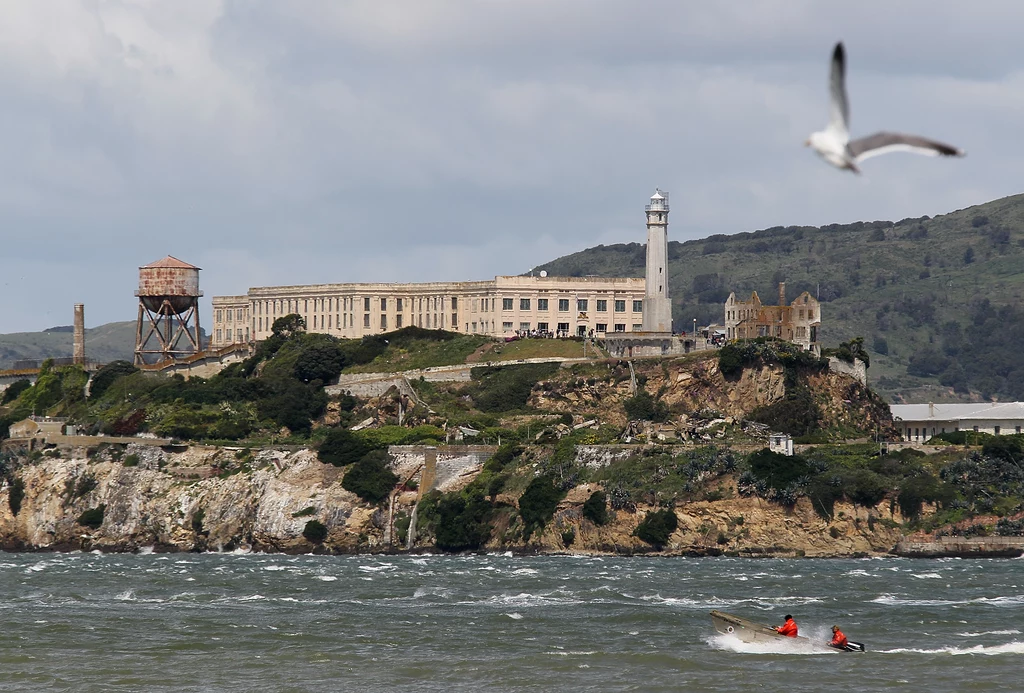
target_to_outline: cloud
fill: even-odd
[[[1009,1],[970,6],[950,0],[832,4],[795,0],[752,3],[543,1],[299,2],[72,0],[0,3],[0,84],[6,99],[0,118],[0,212],[4,230],[0,333],[66,323],[73,303],[87,299],[90,324],[134,318],[135,268],[170,253],[201,266],[205,296],[241,293],[251,286],[338,281],[415,281],[477,279],[523,271],[559,255],[601,243],[644,241],[643,206],[656,185],[673,193],[672,239],[684,239],[778,225],[931,215],[1012,193],[1021,175],[1016,134],[1024,106],[1024,63],[1015,51],[1024,7]],[[834,40],[847,43],[854,132],[900,127],[951,141],[971,152],[963,162],[897,157],[870,161],[862,179],[830,170],[799,144],[825,121],[827,61]]]

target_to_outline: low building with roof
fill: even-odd
[[[988,433],[995,435],[1021,433],[1024,428],[1024,402],[992,402],[988,403],[951,403],[895,404],[889,406],[902,439],[915,442],[923,442],[937,434],[962,430]]]

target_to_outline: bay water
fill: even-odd
[[[1024,560],[794,559],[457,556],[299,556],[244,554],[68,554],[0,554],[0,691],[788,691],[906,690],[942,692],[1024,690]],[[814,653],[746,644],[714,632],[708,613],[713,608],[774,625],[792,612],[804,635],[826,642],[832,623],[839,624],[850,639],[866,643],[867,653]]]

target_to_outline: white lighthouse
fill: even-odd
[[[668,193],[657,189],[646,208],[647,226],[646,274],[646,291],[643,303],[643,315],[642,326],[643,332],[672,333],[672,314],[668,288],[667,264],[668,260],[668,249],[667,232],[669,208]]]

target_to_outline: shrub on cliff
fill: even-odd
[[[90,400],[95,400],[101,397],[110,387],[115,381],[124,376],[130,375],[139,371],[132,363],[124,360],[116,360],[100,368],[93,377],[89,389],[89,396]]]
[[[668,416],[668,408],[660,399],[656,399],[645,390],[641,389],[633,397],[626,399],[623,403],[627,416],[631,420],[642,420],[660,422],[667,420]]]
[[[798,480],[811,474],[812,470],[805,459],[797,455],[791,456],[782,455],[765,448],[750,455],[747,461],[753,474],[756,478],[764,481],[768,487],[779,491],[788,487]]]
[[[802,384],[791,387],[787,384],[786,398],[772,404],[760,407],[751,413],[750,419],[769,426],[774,430],[780,431],[795,437],[807,436],[818,429],[821,413],[810,389]]]
[[[583,505],[582,510],[583,516],[598,526],[606,525],[610,520],[607,508],[607,497],[605,493],[599,490],[592,493],[591,495]]]
[[[0,400],[0,405],[5,405],[15,400],[23,392],[29,389],[33,385],[28,379],[23,379],[15,382],[5,389]]]
[[[519,511],[524,523],[524,535],[527,541],[534,531],[542,528],[553,516],[559,502],[564,495],[554,482],[553,478],[549,476],[540,476],[532,480],[520,498],[519,503]]]
[[[665,509],[647,514],[634,531],[635,536],[659,549],[668,543],[670,536],[678,528],[678,519],[673,510]]]
[[[542,363],[497,367],[476,367],[471,370],[471,376],[474,382],[468,390],[477,408],[484,412],[501,412],[525,408],[534,384],[553,375],[560,368],[558,363]]]
[[[734,344],[726,344],[719,350],[719,370],[725,378],[730,379],[739,375],[742,371],[744,365],[744,361],[740,350],[738,346]]]
[[[483,546],[490,537],[493,530],[490,520],[493,510],[481,491],[475,489],[466,494],[456,492],[440,496],[433,512],[436,516],[435,535],[435,544],[438,548],[448,551],[476,550]]]
[[[96,529],[100,527],[104,521],[105,505],[102,504],[97,507],[86,510],[77,518],[77,524],[88,527],[91,529]]]
[[[371,446],[361,437],[344,428],[336,427],[329,430],[318,450],[318,459],[322,462],[340,467],[355,463],[372,450]]]
[[[304,527],[303,532],[303,537],[314,544],[320,544],[324,542],[328,534],[328,529],[324,524],[316,520],[309,520]]]
[[[24,481],[19,478],[15,478],[10,482],[9,491],[9,496],[8,500],[10,509],[13,515],[17,515],[21,508],[25,493],[25,488]]]
[[[341,482],[342,487],[370,503],[376,504],[387,498],[399,479],[388,467],[391,457],[385,450],[375,450],[366,454],[347,471]]]

